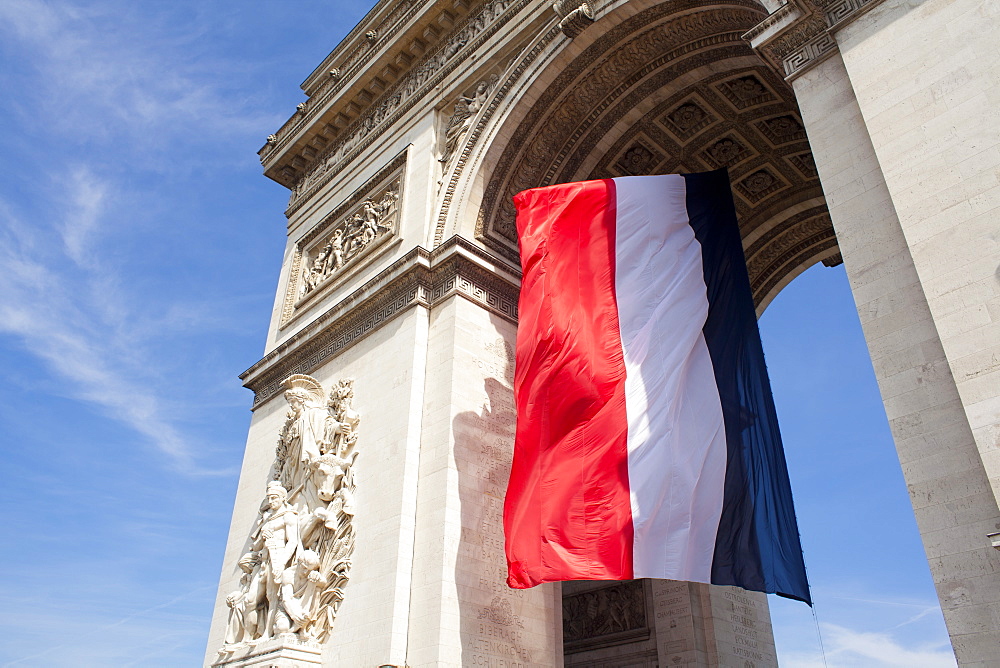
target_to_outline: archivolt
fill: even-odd
[[[601,35],[554,74],[557,58],[538,58],[547,49],[570,48],[551,31],[532,45],[508,75],[466,143],[462,157],[467,160],[480,136],[491,137],[492,145],[477,148],[478,161],[452,174],[449,196],[458,180],[480,178],[485,185],[482,201],[464,203],[478,208],[476,236],[489,247],[516,262],[516,244],[511,197],[522,189],[566,181],[647,173],[698,171],[729,167],[755,295],[761,309],[786,282],[813,262],[837,254],[836,243],[791,90],[752,51],[740,36],[766,16],[758,3],[744,0],[708,4],[692,0],[656,4],[625,19],[608,12],[589,30]],[[437,232],[442,235],[450,201],[446,195]],[[506,98],[515,87],[531,92],[521,101]]]

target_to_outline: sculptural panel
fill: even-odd
[[[326,216],[296,244],[283,308],[281,326],[286,325],[299,310],[325,287],[334,284],[361,263],[361,259],[397,235],[405,154],[404,152]]]
[[[499,78],[496,74],[487,79],[480,81],[472,92],[467,95],[460,95],[453,105],[451,113],[444,124],[444,128],[441,133],[442,139],[440,162],[446,167],[454,155],[459,144],[465,137],[474,119],[487,102],[490,94],[497,84]]]
[[[355,486],[354,466],[357,459],[359,415],[352,407],[353,379],[338,379],[328,394],[315,378],[297,373],[283,380],[288,410],[278,439],[271,479],[266,485],[265,499],[249,538],[249,549],[237,562],[243,573],[238,588],[225,599],[230,609],[225,643],[218,653],[224,658],[278,636],[300,642],[322,642],[329,635],[349,581],[354,543]]]

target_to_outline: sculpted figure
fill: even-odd
[[[293,632],[301,630],[311,637],[313,628],[314,616],[318,608],[319,596],[327,583],[320,571],[320,559],[318,554],[311,550],[305,550],[299,554],[294,566],[288,567],[282,575],[281,592],[282,607],[290,622],[289,630]]]
[[[267,499],[268,509],[264,513],[253,547],[262,555],[261,576],[264,582],[267,612],[260,638],[269,638],[274,628],[279,604],[279,590],[282,575],[290,562],[299,542],[298,535],[298,520],[296,512],[287,502],[287,491],[276,481],[271,481],[267,487]]]
[[[333,270],[338,269],[342,267],[344,262],[343,230],[338,228],[334,232],[330,242],[333,254]]]
[[[462,96],[456,101],[453,113],[445,132],[444,145],[440,162],[447,163],[470,127],[474,117],[485,104],[489,96],[490,85],[488,81],[482,81],[477,86],[473,94],[469,97]]]
[[[330,445],[330,451],[340,457],[347,457],[352,450],[357,438],[356,432],[360,419],[359,414],[352,409],[353,391],[353,379],[341,379],[335,387],[331,390],[329,404],[333,419],[327,422],[328,441]]]
[[[225,638],[225,645],[240,643],[246,635],[247,639],[252,639],[252,631],[248,633],[247,613],[249,605],[251,574],[245,571],[240,580],[240,588],[227,595],[226,602],[230,610],[229,618]]]
[[[289,410],[281,437],[279,447],[283,449],[285,458],[280,467],[280,481],[288,491],[289,498],[295,500],[302,487],[309,472],[312,462],[322,454],[325,446],[326,421],[329,414],[326,406],[323,402],[323,387],[309,376],[296,374],[285,380],[283,384],[286,389],[284,396],[289,405]]]
[[[258,644],[282,633],[294,633],[302,640],[324,641],[329,634],[348,583],[355,540],[355,490],[354,467],[358,454],[356,447],[360,417],[353,407],[353,379],[340,379],[327,396],[322,385],[309,375],[295,374],[282,381],[289,410],[276,447],[274,478],[266,486],[266,497],[257,526],[250,536],[250,550],[238,563],[243,573],[239,588],[226,598],[231,612],[222,654],[235,652],[240,643]]]

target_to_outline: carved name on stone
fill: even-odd
[[[271,481],[266,484],[265,502],[250,537],[250,549],[237,563],[243,572],[238,589],[226,597],[231,612],[221,656],[231,655],[277,636],[291,641],[319,643],[328,637],[349,580],[354,543],[355,485],[354,468],[360,416],[352,409],[353,379],[340,379],[327,395],[322,385],[310,376],[295,374],[282,382],[289,408],[279,436]]]

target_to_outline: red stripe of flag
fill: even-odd
[[[515,453],[503,512],[510,587],[527,588],[545,582],[578,579],[631,580],[633,533],[628,482],[625,371],[614,286],[616,210],[614,181],[608,179],[524,191],[515,197],[523,272],[516,357],[515,398],[518,414]]]

